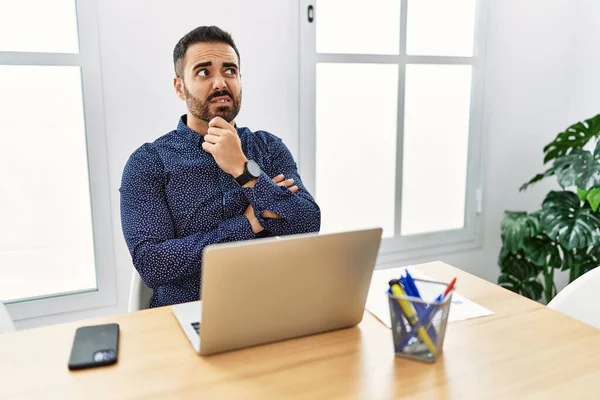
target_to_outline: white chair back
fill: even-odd
[[[128,311],[133,312],[149,308],[151,299],[153,295],[153,290],[145,285],[139,274],[134,267],[130,286],[129,301]]]
[[[600,292],[600,268],[595,268],[581,276],[572,282],[555,296],[547,306],[553,309],[585,323],[600,329],[600,302],[597,301],[597,297]]]
[[[6,307],[1,301],[0,303],[0,334],[5,333],[12,332],[16,330],[13,322],[11,317],[10,316]]]

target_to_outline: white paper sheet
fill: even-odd
[[[386,290],[388,283],[391,279],[398,279],[407,268],[409,272],[415,279],[424,279],[435,280],[410,266],[390,269],[374,271],[365,308],[385,325],[391,329],[391,322],[388,299],[386,295]],[[449,323],[491,315],[493,312],[471,301],[454,291],[448,319]],[[441,293],[428,293],[422,292],[421,297],[429,301],[434,299]]]

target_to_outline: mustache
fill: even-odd
[[[226,90],[221,90],[223,91],[218,91],[214,92],[210,95],[207,97],[207,101],[210,101],[217,97],[225,96],[229,96],[232,100],[234,100],[234,96],[233,95],[230,91]]]

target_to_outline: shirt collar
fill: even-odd
[[[178,134],[179,134],[191,141],[197,146],[201,146],[201,144],[204,140],[203,136],[191,129],[187,125],[187,115],[183,114],[181,117],[178,124],[177,129]],[[240,132],[240,128],[235,123],[234,125],[239,137]]]
[[[200,146],[203,141],[204,141],[203,136],[189,128],[187,125],[187,115],[182,115],[179,121],[177,128],[177,132],[184,137],[189,140],[193,142],[196,146]]]

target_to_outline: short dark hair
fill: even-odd
[[[182,67],[187,49],[192,45],[198,43],[223,43],[231,46],[234,50],[238,58],[238,62],[240,62],[240,56],[237,48],[231,35],[216,26],[200,26],[189,32],[181,38],[174,48],[173,55],[173,59],[175,72],[178,77],[182,77]]]

